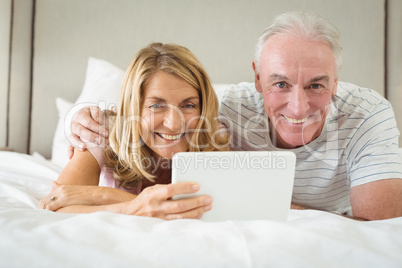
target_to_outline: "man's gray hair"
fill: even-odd
[[[302,11],[293,12],[285,13],[276,17],[272,25],[265,30],[258,40],[255,53],[255,63],[257,74],[260,74],[260,59],[263,47],[266,41],[271,37],[276,34],[294,35],[295,36],[312,40],[321,40],[327,42],[330,46],[333,52],[335,59],[337,74],[340,70],[342,65],[342,50],[340,34],[334,25],[320,16],[316,14],[307,13]]]

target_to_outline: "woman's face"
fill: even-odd
[[[141,137],[144,142],[153,152],[154,157],[162,157],[171,159],[175,153],[189,150],[189,144],[191,136],[198,123],[201,111],[199,95],[197,90],[184,80],[174,75],[162,71],[158,71],[145,84],[142,99],[141,116],[142,120],[141,125]]]

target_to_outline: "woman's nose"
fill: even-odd
[[[176,131],[181,129],[183,125],[184,119],[184,117],[182,113],[178,108],[174,106],[169,106],[164,115],[164,119],[163,123],[165,127],[170,129],[171,130]],[[177,131],[180,132],[182,131]]]

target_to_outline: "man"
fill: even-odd
[[[230,87],[222,92],[220,110],[222,121],[231,132],[233,150],[292,150],[297,156],[296,171],[292,202],[292,208],[311,208],[337,212],[368,220],[383,219],[402,216],[402,173],[401,162],[398,152],[398,139],[399,135],[392,108],[389,102],[373,91],[337,81],[341,65],[341,46],[338,32],[330,23],[318,16],[300,12],[281,14],[263,34],[258,41],[253,67],[255,74],[255,84],[245,83]],[[80,122],[87,128],[95,129],[99,127],[90,117],[97,118],[101,112],[97,109],[93,110],[85,109],[75,118],[72,128],[75,135],[94,141],[99,136],[86,132]]]

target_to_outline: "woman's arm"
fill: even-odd
[[[99,211],[106,211],[131,215],[155,217],[165,219],[194,218],[200,218],[204,213],[212,208],[212,199],[208,196],[199,196],[191,198],[179,200],[171,200],[172,196],[180,194],[196,193],[199,189],[199,184],[188,183],[149,186],[137,196],[125,192],[120,190],[107,187],[98,187],[100,168],[96,160],[88,150],[83,152],[76,150],[73,157],[58,178],[57,183],[54,183],[52,192],[41,200],[38,208],[52,208],[58,212],[73,213],[89,213]],[[60,203],[57,209],[53,208],[57,201]],[[68,198],[63,198],[63,195],[59,196],[63,191]],[[117,203],[110,204],[112,201]],[[53,201],[50,200],[53,195]]]
[[[49,205],[57,200],[60,206],[61,205],[58,199],[62,198],[62,196],[57,197],[59,193],[63,188],[58,187],[61,185],[98,185],[100,173],[100,168],[96,160],[92,154],[88,151],[82,152],[76,151],[72,159],[68,163],[59,176],[56,183],[52,183],[52,191],[46,196],[41,199],[38,205],[38,208],[46,209],[50,209]],[[77,200],[64,200],[64,205],[69,205],[65,203]],[[91,196],[87,192],[86,197]]]
[[[75,150],[74,155],[63,170],[57,179],[57,183],[61,185],[98,185],[101,170],[97,161],[89,150],[83,151]]]
[[[101,187],[97,186],[99,182],[100,170],[101,170],[97,161],[93,155],[88,151],[81,152],[77,150],[72,158],[60,175],[56,182],[52,183],[52,191],[48,195],[41,199],[38,208],[46,209],[54,211],[58,210],[61,208],[74,205],[85,205],[90,206],[108,204],[129,201],[136,197],[136,196],[121,190],[108,187]]]
[[[48,196],[44,197],[42,203],[46,207],[39,207],[53,211],[57,211],[62,208],[69,206],[76,205],[81,205],[94,206],[105,205],[129,201],[135,198],[137,196],[122,190],[114,188],[108,187],[97,186],[87,185],[61,185],[56,182],[54,182],[52,186],[53,188],[52,192]],[[54,196],[54,201],[50,201],[50,196]]]
[[[121,206],[125,203],[119,203],[115,204],[103,205],[98,206],[78,205],[73,205],[61,208],[57,210],[57,212],[64,213],[91,213],[101,211],[105,211],[117,213],[121,213]]]
[[[117,213],[140,216],[155,217],[167,220],[189,218],[201,218],[204,212],[209,211],[212,207],[212,198],[208,196],[200,196],[178,200],[171,200],[172,196],[179,194],[194,193],[199,190],[199,184],[189,183],[184,183],[161,185],[155,185],[145,189],[135,198],[130,201],[106,205],[97,206],[75,205],[64,207],[58,210],[58,212],[71,213],[88,213],[100,211],[107,211]]]

